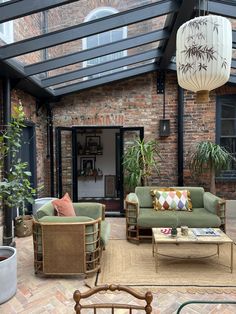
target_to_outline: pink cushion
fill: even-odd
[[[68,193],[66,193],[61,199],[57,199],[52,201],[52,203],[56,211],[58,216],[76,216],[73,206],[72,202]]]

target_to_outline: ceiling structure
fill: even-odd
[[[49,27],[42,29],[41,33],[36,35],[32,34],[26,38],[21,39],[12,43],[0,45],[0,78],[10,77],[15,87],[26,91],[40,99],[56,99],[61,96],[120,80],[155,71],[176,71],[175,58],[175,50],[176,32],[181,24],[205,11],[204,1],[198,0],[172,0],[148,1],[140,0],[136,6],[121,12],[91,21],[73,24],[62,28],[63,22],[51,31]],[[62,0],[42,0],[38,1],[26,0],[13,0],[0,3],[0,23],[20,21],[22,18],[36,14],[48,14],[52,16],[55,10],[73,9],[73,5],[82,4],[83,0],[74,0],[70,1]],[[80,48],[76,50],[77,43],[90,36],[107,31],[140,23],[148,23],[161,26],[157,29],[151,28],[145,33],[137,33],[121,40],[93,48],[87,49]],[[236,85],[236,0],[209,0],[207,6],[209,14],[221,15],[230,18],[233,22],[233,55],[231,67],[231,75],[228,83]],[[122,51],[130,52],[118,59],[85,67],[85,61],[106,55],[116,53]],[[108,75],[105,71],[114,71]],[[68,52],[70,44],[73,49]],[[101,77],[96,75],[104,72]]]

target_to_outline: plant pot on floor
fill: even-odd
[[[5,302],[15,295],[17,288],[17,258],[16,249],[12,247],[6,246],[0,246],[0,304],[1,304]]]
[[[23,216],[19,216],[15,218],[15,236],[20,237],[24,237],[32,235],[33,217],[30,215],[25,215]]]

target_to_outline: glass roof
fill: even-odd
[[[81,84],[89,88],[89,80],[93,86],[94,82],[110,82],[119,78],[125,78],[126,72],[128,77],[141,74],[146,72],[167,69],[175,70],[175,38],[178,27],[186,21],[199,14],[199,0],[195,4],[186,0],[179,1],[171,0],[117,0],[111,1],[89,0],[82,0],[60,1],[52,0],[46,4],[39,2],[32,4],[27,0],[19,1],[6,1],[0,5],[0,22],[2,7],[6,7],[6,14],[13,16],[12,20],[5,17],[5,23],[0,24],[0,62],[4,62],[6,69],[14,64],[14,69],[18,67],[21,74],[28,76],[42,88],[51,88],[46,90],[53,95],[58,88]],[[211,14],[225,14],[231,21],[233,29],[233,58],[236,59],[236,1],[209,0],[209,9]],[[233,64],[231,73],[235,73],[235,61]],[[27,7],[23,7],[27,3]]]

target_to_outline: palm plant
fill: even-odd
[[[209,141],[200,141],[196,146],[194,151],[190,155],[189,162],[190,170],[195,174],[199,175],[205,172],[210,172],[210,192],[214,194],[216,193],[215,180],[216,172],[229,168],[232,161],[236,159],[223,147],[217,144],[213,143]]]
[[[160,156],[159,152],[158,143],[154,140],[145,141],[140,139],[135,141],[133,145],[128,147],[123,157],[123,161],[125,177],[125,184],[131,189],[139,185],[149,185],[149,178],[152,176],[153,172],[159,173],[159,168],[157,160]]]

